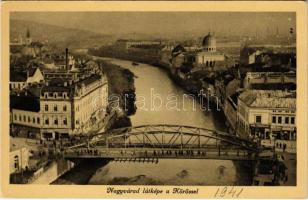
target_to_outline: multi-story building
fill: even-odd
[[[266,140],[270,141],[274,140],[283,141],[296,141],[296,93],[292,92],[277,90],[246,90],[240,94],[238,98],[237,115],[237,125],[238,133],[243,137],[257,138],[261,140]]]
[[[43,87],[37,88],[30,92],[28,92],[23,96],[10,97],[11,103],[12,124],[37,128],[42,138],[47,139],[59,139],[74,134],[78,134],[87,133],[93,124],[102,117],[104,116],[108,102],[108,89],[106,76],[103,74],[96,74],[83,77],[83,79],[78,79],[72,80],[69,78],[55,78],[48,80]]]
[[[132,40],[120,39],[116,41],[116,46],[117,46],[123,49],[128,49],[132,48],[148,46],[156,45],[160,45],[163,43],[160,41],[156,41],[152,40],[154,41],[144,40]]]

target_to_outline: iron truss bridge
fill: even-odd
[[[89,136],[86,141],[67,147],[63,152],[64,157],[69,159],[80,158],[104,158],[122,161],[128,160],[131,161],[142,161],[165,158],[172,159],[214,159],[237,160],[254,160],[259,151],[256,144],[221,131],[207,129],[189,126],[170,125],[162,124],[145,125],[109,130],[111,131],[96,134]]]

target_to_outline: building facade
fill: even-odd
[[[25,96],[11,97],[11,112],[13,125],[20,125],[35,128],[37,128],[41,138],[44,139],[57,139],[66,138],[72,134],[84,134],[88,132],[93,124],[94,124],[104,116],[108,102],[108,88],[106,76],[102,74],[94,74],[86,76],[82,79],[78,79],[74,80],[61,78],[54,78],[47,81],[44,86],[36,89],[36,95],[29,92]]]
[[[117,46],[123,49],[128,49],[143,46],[160,45],[163,43],[160,41],[141,40],[130,40],[120,39],[116,41],[116,46]]]
[[[296,144],[296,93],[292,92],[277,90],[247,90],[240,94],[238,98],[237,115],[237,128],[240,135],[245,135],[250,138],[260,140],[266,143],[270,143],[274,145],[276,141],[293,141],[293,145],[285,148],[295,148]]]

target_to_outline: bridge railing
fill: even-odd
[[[127,149],[119,148],[106,148],[94,149],[81,148],[73,151],[67,151],[64,153],[64,157],[69,158],[88,158],[92,157],[105,158],[175,158],[182,159],[180,158],[191,159],[220,159],[243,160],[251,160],[255,159],[254,153],[249,152],[241,149],[236,149],[232,150],[228,149],[172,149],[147,148],[125,148]]]

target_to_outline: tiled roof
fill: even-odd
[[[51,86],[64,86],[65,81],[66,82],[68,83],[73,80],[71,79],[73,78],[53,78],[48,81],[50,87]]]
[[[242,93],[239,97],[245,104],[251,107],[268,108],[296,108],[296,93],[294,92],[290,92],[279,90],[247,90]]]
[[[101,76],[96,74],[94,75],[93,75],[77,83],[77,85],[85,84],[86,86],[102,78],[101,77]]]
[[[95,74],[80,81],[69,85],[69,81],[73,79],[67,78],[56,78],[50,79],[49,84],[48,86],[44,86],[41,91],[42,94],[46,92],[67,92],[69,96],[73,95],[75,90],[74,90],[76,86],[79,88],[81,88],[82,84],[86,84],[84,85],[86,86],[102,78],[100,77],[102,76]],[[67,82],[67,86],[64,86],[64,82]]]

